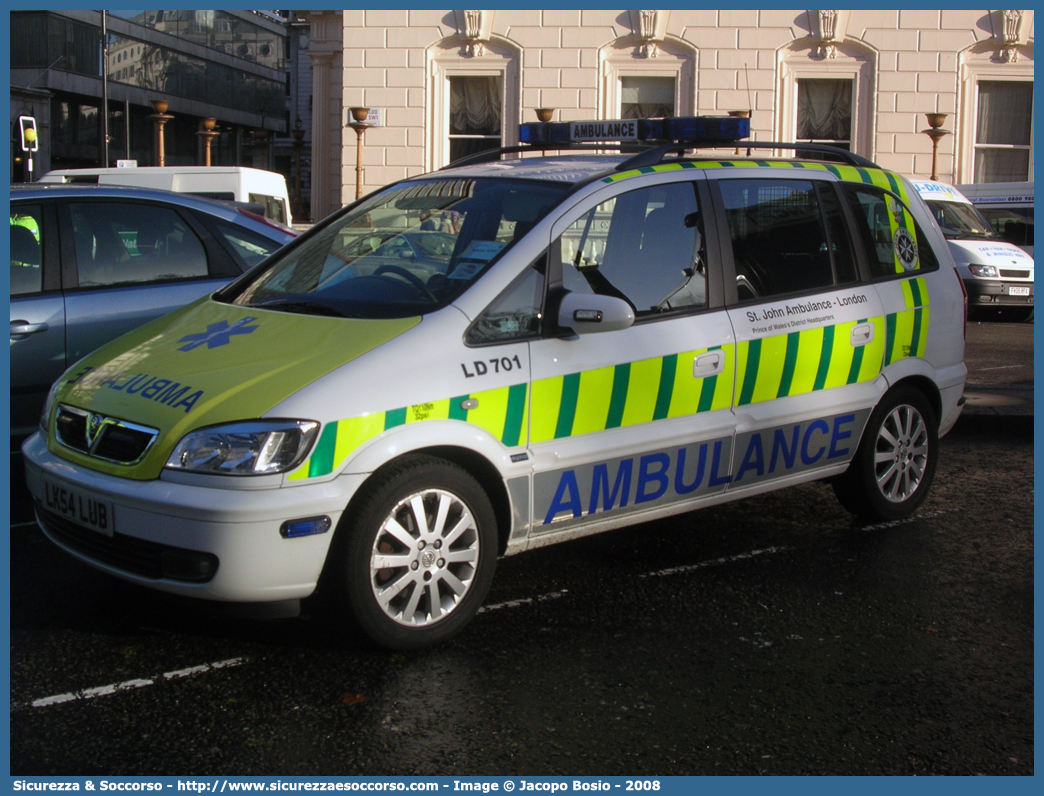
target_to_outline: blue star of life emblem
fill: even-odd
[[[190,351],[205,344],[209,349],[230,344],[232,335],[242,335],[254,332],[260,326],[250,324],[258,319],[254,317],[245,317],[231,324],[224,320],[208,325],[205,332],[190,334],[183,337],[178,342],[188,344],[178,347],[180,351]]]

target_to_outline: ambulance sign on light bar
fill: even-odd
[[[559,143],[613,141],[630,142],[680,142],[697,144],[726,143],[750,137],[750,119],[743,117],[702,116],[698,117],[677,117],[561,122],[522,123],[519,129],[519,142],[531,144],[555,144]]]
[[[638,140],[638,120],[623,120],[607,121],[583,121],[570,123],[570,141],[595,141],[618,140],[625,141]]]

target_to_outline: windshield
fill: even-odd
[[[427,313],[446,305],[463,292],[563,197],[570,185],[493,179],[444,179],[399,183],[371,197],[344,214],[330,219],[313,234],[281,256],[277,254],[259,274],[224,298],[235,304],[303,313],[358,318],[407,317]]]
[[[951,239],[995,239],[999,237],[979,211],[970,204],[932,200],[927,202],[946,238]]]

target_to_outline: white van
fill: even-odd
[[[986,218],[997,233],[1005,240],[1019,246],[1033,257],[1034,207],[1034,182],[989,183],[970,184],[956,186]]]
[[[1001,309],[1010,320],[1026,320],[1033,311],[1033,258],[1021,248],[1003,240],[971,202],[954,186],[934,181],[912,180],[913,185],[932,211],[947,241],[968,293],[969,313],[977,309]]]
[[[288,228],[292,223],[289,199],[285,178],[280,173],[246,167],[218,166],[132,167],[64,169],[47,172],[38,182],[47,183],[121,185],[161,189],[219,200],[255,204],[261,207],[265,217]]]

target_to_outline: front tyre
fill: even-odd
[[[441,642],[460,632],[477,612],[490,588],[497,555],[497,530],[493,507],[479,483],[461,467],[436,457],[418,455],[404,459],[374,477],[357,509],[352,511],[335,551],[336,579],[350,611],[365,633],[380,645],[390,649],[409,650]]]
[[[938,423],[934,410],[921,392],[910,387],[900,386],[887,393],[871,415],[859,447],[848,470],[833,481],[835,493],[843,506],[852,513],[878,520],[902,519],[913,514],[926,499],[934,477],[938,458]]]

